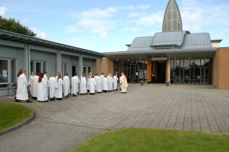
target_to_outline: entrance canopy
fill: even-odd
[[[142,51],[141,49],[134,51],[127,51],[113,52],[109,52],[105,54],[111,58],[111,59],[115,61],[130,60],[146,60],[156,58],[163,58],[164,60],[165,56],[167,59],[180,58],[202,58],[204,57],[209,58],[213,58],[215,53],[216,52],[218,48],[206,48],[202,49],[174,49],[158,50],[154,50]]]

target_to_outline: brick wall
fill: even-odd
[[[216,53],[214,58],[213,71],[213,84],[216,88],[223,89],[229,89],[229,48],[219,48]]]

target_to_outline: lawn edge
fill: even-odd
[[[1,131],[0,132],[0,136],[7,134],[22,127],[23,126],[29,123],[35,119],[35,112],[31,109],[27,107],[29,109],[32,111],[32,115],[26,120],[14,126]]]

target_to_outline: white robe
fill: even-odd
[[[118,77],[116,75],[114,76],[113,77],[113,90],[117,90]]]
[[[120,82],[121,92],[125,93],[126,91],[127,93],[128,82],[127,84],[127,79],[125,75],[124,75],[120,77]]]
[[[94,94],[96,90],[96,83],[95,78],[90,78],[90,93]]]
[[[47,101],[48,100],[47,97],[47,93],[46,93],[48,85],[47,84],[47,80],[44,78],[43,77],[41,82],[38,82],[38,89],[37,100],[40,101]]]
[[[109,91],[113,91],[113,80],[111,76],[109,76],[107,77],[108,81],[108,89]]]
[[[101,77],[99,76],[95,76],[96,86],[96,92],[102,92],[102,86]]]
[[[46,89],[44,90],[45,94],[45,100],[48,100],[48,79],[46,75],[44,75],[44,83],[47,83],[45,85],[47,86],[43,89]]]
[[[33,83],[34,83],[35,78],[36,77],[31,75],[29,79],[29,82],[28,83],[30,87],[30,94],[32,95],[34,87]]]
[[[85,86],[87,86],[86,82],[86,78],[85,77],[81,77],[80,84],[80,94],[86,94],[87,92],[87,87]]]
[[[28,100],[28,93],[27,88],[28,84],[25,74],[22,74],[18,77],[17,82],[17,88],[16,99],[19,100],[24,100],[22,101]]]
[[[77,95],[79,86],[79,80],[78,76],[74,76],[73,78],[72,76],[71,83],[72,88],[71,92],[73,95]]]
[[[34,76],[34,80],[32,85],[33,85],[32,97],[37,97],[38,89],[38,82],[39,76],[35,75],[37,76]]]
[[[108,91],[108,78],[106,77],[104,77],[103,82],[103,89],[104,91]]]
[[[64,80],[60,79],[55,80],[57,81],[57,86],[55,92],[55,98],[60,98],[58,99],[63,98],[63,81]]]
[[[50,98],[54,98],[55,96],[55,90],[57,87],[57,81],[55,77],[50,77],[48,82],[49,90],[49,94]]]
[[[87,90],[90,90],[90,82],[91,78],[90,76],[87,80]]]
[[[104,89],[103,90],[104,84],[104,75],[102,75],[100,76],[101,80],[101,85],[103,91]]]
[[[70,91],[70,80],[68,76],[64,76],[63,79],[63,85],[64,97],[69,95]]]

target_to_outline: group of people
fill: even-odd
[[[121,93],[126,93],[128,85],[126,77],[122,71],[121,75],[119,79],[116,74],[112,75],[110,72],[108,75],[101,74],[101,75],[89,73],[86,79],[85,73],[79,78],[76,72],[70,81],[68,74],[69,73],[65,73],[63,78],[63,80],[59,71],[56,76],[53,72],[50,78],[48,78],[48,72],[40,73],[36,73],[32,72],[28,82],[26,78],[26,70],[21,69],[17,75],[17,84],[16,101],[24,101],[31,102],[29,99],[28,93],[30,93],[31,97],[36,100],[40,102],[45,102],[57,100],[61,100],[66,97],[68,97],[71,93],[73,96],[77,96],[79,94],[83,95],[88,94],[95,95],[93,94],[105,92],[104,93],[118,90],[118,80],[120,85]]]

